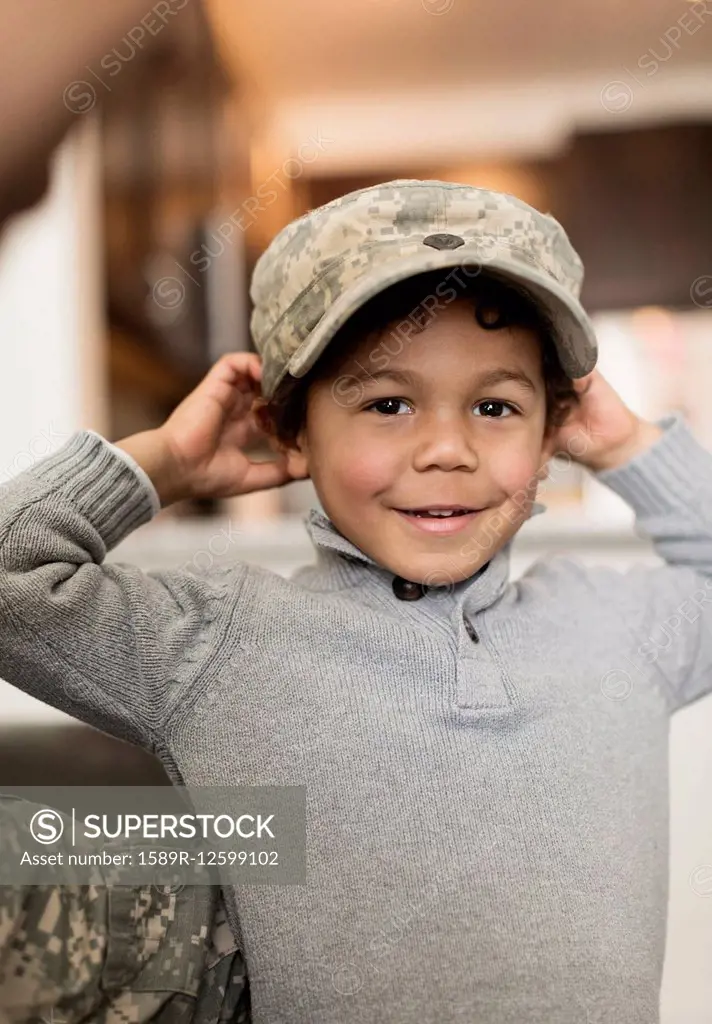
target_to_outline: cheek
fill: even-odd
[[[336,471],[340,482],[341,489],[354,495],[365,496],[381,493],[389,488],[398,475],[397,461],[393,453],[389,454],[383,446],[373,450],[345,453]]]
[[[339,493],[353,499],[361,499],[384,493],[401,474],[402,468],[396,454],[386,444],[356,444],[351,443],[334,443],[322,448],[318,458],[319,476],[324,487],[331,494]]]
[[[504,457],[494,460],[491,471],[494,479],[504,493],[511,495],[522,490],[536,490],[537,480],[536,474],[538,467],[536,460],[527,452],[510,452]]]

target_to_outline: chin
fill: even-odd
[[[428,563],[412,564],[396,568],[390,568],[391,572],[407,580],[423,584],[434,589],[446,591],[475,573],[479,566],[464,573],[457,573],[447,568],[442,567],[443,560],[442,555]]]

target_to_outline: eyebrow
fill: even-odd
[[[533,394],[537,393],[537,388],[530,378],[523,371],[498,368],[490,371],[478,378],[476,382],[479,387],[491,387],[501,383],[513,383],[518,385],[523,389]],[[381,380],[388,379],[406,386],[414,386],[423,379],[417,374],[392,368],[372,372],[366,371],[354,375],[363,384],[364,388],[377,384]]]
[[[505,368],[499,368],[484,374],[478,382],[481,387],[490,387],[500,383],[506,383],[510,382],[518,385],[534,395],[537,391],[536,386],[526,373],[520,370],[509,370]]]

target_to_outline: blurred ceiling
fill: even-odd
[[[645,80],[654,59],[678,69],[711,61],[712,49],[712,9],[706,9],[705,0],[695,3],[684,0],[574,0],[558,5],[541,5],[522,0],[499,3],[480,0],[252,0],[208,0],[228,53],[250,85],[272,100],[338,92],[376,93],[388,88],[437,88],[509,81],[580,72],[602,72],[604,84],[627,68]],[[647,57],[646,72],[637,63]]]
[[[304,143],[317,135],[330,140],[308,172],[316,176],[447,161],[547,156],[563,148],[574,130],[620,129],[635,124],[712,118],[712,8],[703,0],[573,0],[554,7],[518,0],[312,0],[207,0],[216,34],[252,122],[253,149],[259,150],[261,168],[275,167],[278,154],[297,154]]]

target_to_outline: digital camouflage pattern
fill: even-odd
[[[204,868],[206,884],[170,887],[120,885],[118,869],[94,869],[100,877],[98,884],[0,886],[0,1024],[146,1024],[216,1024],[227,1021],[243,1024],[251,1020],[249,988],[244,961],[229,928],[219,884],[211,884],[211,870]],[[23,850],[27,823],[40,806],[0,795],[0,855]],[[91,852],[110,847],[112,842],[85,847]]]
[[[399,280],[436,268],[453,268],[451,283],[463,287],[466,277],[475,277],[483,267],[523,286],[545,307],[553,322],[558,353],[564,372],[574,379],[592,371],[598,358],[594,329],[578,299],[583,279],[583,264],[560,224],[514,196],[461,184],[437,181],[401,179],[351,192],[305,214],[280,231],[255,265],[250,291],[254,306],[250,328],[262,362],[262,394],[269,399],[286,373],[302,378],[316,361],[340,326],[369,298]]]

